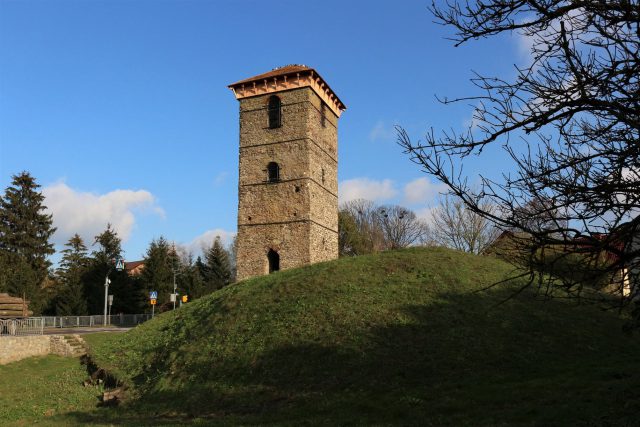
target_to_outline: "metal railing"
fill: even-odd
[[[135,326],[148,320],[151,318],[151,314],[121,314],[115,315],[107,316],[107,325],[104,324],[104,315],[78,316],[49,316],[43,317],[45,327],[63,328],[82,327],[107,326],[109,325],[113,326],[124,327]]]
[[[5,319],[0,319],[0,336],[15,336],[38,335],[42,335],[44,327],[44,319],[32,317],[33,318]]]
[[[93,315],[91,316],[53,316],[7,319],[0,319],[0,336],[42,335],[44,328],[67,328],[90,327],[104,327],[104,315]],[[150,314],[121,314],[115,315],[107,316],[107,326],[124,327],[133,327],[148,320],[153,316]]]

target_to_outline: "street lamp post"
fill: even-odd
[[[175,242],[173,245],[173,252],[172,250],[173,258],[172,262],[173,282],[173,292],[172,296],[173,304],[173,310],[175,310],[176,306],[176,301],[177,297],[176,290],[177,292],[176,277],[179,273],[180,274],[178,271],[177,258],[177,254],[175,246]]]
[[[107,326],[107,316],[108,296],[108,290],[110,282],[109,275],[111,271],[110,267],[105,278],[105,285],[104,283],[105,288],[104,307],[104,311],[103,326]]]
[[[108,323],[110,324],[111,318],[111,310],[113,302],[113,295],[108,295],[108,313],[109,319]]]
[[[109,300],[108,289],[110,282],[109,275],[112,270],[113,266],[109,266],[105,279],[105,289],[104,302],[103,325],[106,326],[107,324],[107,310],[108,304],[110,307]],[[116,271],[122,271],[124,268],[124,260],[121,258],[116,258],[111,260],[115,265]]]
[[[176,304],[176,289],[177,291],[176,282],[176,271],[174,268],[173,273],[173,310],[175,310]]]

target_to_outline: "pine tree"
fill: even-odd
[[[208,292],[216,290],[228,285],[231,279],[231,268],[229,260],[229,254],[222,244],[219,236],[216,236],[213,245],[209,248],[205,254],[206,266],[205,286]]]
[[[147,291],[153,290],[158,292],[158,303],[161,304],[169,301],[169,296],[173,291],[173,280],[174,268],[177,268],[176,261],[175,251],[172,251],[169,244],[165,238],[161,236],[160,238],[151,241],[144,260],[145,266],[140,277],[143,288]]]
[[[178,276],[179,282],[179,286],[182,291],[182,293],[188,295],[190,300],[196,299],[204,295],[205,287],[203,276],[201,272],[206,268],[199,256],[194,263],[192,254],[189,254],[182,260],[180,269],[182,273]]]
[[[44,197],[38,190],[40,186],[28,172],[23,172],[12,177],[12,185],[6,188],[4,196],[0,198],[0,249],[3,267],[0,271],[0,286],[10,293],[19,296],[25,295],[31,302],[31,307],[35,313],[39,313],[46,303],[40,285],[47,275],[50,262],[47,257],[55,252],[53,246],[49,241],[56,228],[52,226],[52,214],[45,214]]]
[[[62,252],[63,256],[57,274],[62,286],[61,290],[56,299],[55,307],[57,315],[87,315],[87,302],[85,297],[82,278],[88,267],[89,263],[89,259],[87,255],[87,249],[81,237],[77,233],[65,244],[66,248]]]
[[[94,314],[99,314],[103,312],[104,304],[104,282],[108,273],[110,281],[109,292],[114,298],[112,313],[122,312],[127,313],[138,312],[144,299],[143,292],[129,276],[125,271],[115,271],[115,259],[122,258],[121,239],[109,223],[106,230],[95,237],[94,244],[99,246],[93,251],[89,267],[83,277],[83,282],[89,313]]]
[[[117,258],[120,258],[122,254],[121,244],[121,240],[114,229],[113,229],[111,224],[109,223],[104,231],[95,237],[94,244],[98,244],[98,248],[91,253],[94,259],[104,263],[110,263]]]

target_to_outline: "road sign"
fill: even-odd
[[[155,306],[157,302],[157,299],[152,299],[150,300],[151,304],[151,305]]]
[[[157,291],[151,291],[149,295],[150,299],[157,299]]]
[[[120,271],[124,270],[125,266],[124,264],[124,260],[122,258],[118,258],[116,261],[116,265],[115,266],[116,270]]]

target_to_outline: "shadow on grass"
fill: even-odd
[[[531,303],[533,296],[527,293],[496,307],[512,291],[505,289],[493,289],[479,294],[440,294],[434,304],[399,306],[397,318],[388,324],[373,326],[367,330],[354,329],[352,339],[330,343],[322,340],[285,345],[252,355],[239,352],[236,357],[214,361],[190,361],[184,372],[160,379],[146,388],[142,397],[118,408],[103,408],[91,413],[70,413],[65,419],[80,424],[113,423],[120,425],[238,424],[319,425],[325,424],[480,425],[636,425],[640,408],[640,377],[636,364],[640,349],[640,340],[621,333],[621,323],[614,314],[595,311],[593,307],[576,307],[559,300]],[[167,360],[160,350],[152,368],[166,373],[180,369],[179,362]]]

